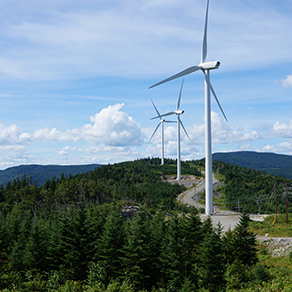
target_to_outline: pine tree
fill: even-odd
[[[31,228],[30,234],[27,240],[26,246],[24,250],[24,257],[23,259],[25,268],[30,270],[33,269],[41,271],[45,271],[48,270],[48,262],[47,257],[49,242],[49,234],[48,230],[49,228],[48,224],[43,221],[39,219],[34,221]]]
[[[51,248],[49,252],[50,261],[51,265],[56,266],[65,274],[68,280],[83,280],[86,278],[86,274],[88,263],[87,255],[90,243],[87,236],[87,232],[85,224],[86,216],[84,206],[80,205],[78,209],[69,209],[68,211],[60,213],[60,217],[56,232],[56,238],[53,240]]]
[[[200,256],[199,275],[199,282],[200,286],[207,289],[211,292],[215,292],[219,291],[224,290],[225,286],[225,280],[224,276],[225,272],[225,257],[221,235],[221,226],[219,225],[215,230],[205,237],[205,239],[202,245]]]
[[[183,216],[181,219],[183,237],[182,250],[182,257],[185,262],[185,273],[187,276],[188,281],[191,281],[193,285],[198,285],[197,266],[199,262],[199,258],[198,253],[199,255],[200,246],[204,239],[202,224],[200,218],[196,213],[196,212],[191,210],[191,211],[187,216]]]
[[[158,212],[158,213],[154,215],[150,223],[150,235],[151,239],[150,244],[151,246],[150,251],[151,249],[151,254],[150,256],[152,260],[151,267],[149,273],[150,277],[149,282],[150,287],[155,287],[158,283],[162,276],[161,267],[160,256],[162,248],[162,244],[166,233],[165,214],[161,212]]]
[[[169,219],[165,237],[162,244],[161,251],[160,262],[161,260],[161,268],[162,274],[161,285],[168,287],[170,291],[176,291],[180,288],[183,283],[183,279],[187,276],[185,273],[185,258],[182,256],[183,252],[183,246],[182,225],[180,224],[178,216],[174,216],[176,217]]]
[[[226,252],[227,258],[229,264],[236,260],[240,261],[243,265],[251,266],[255,264],[258,260],[257,255],[256,243],[256,239],[254,234],[248,230],[250,219],[248,215],[243,214],[241,217],[239,222],[233,231],[227,232],[223,239]]]
[[[148,214],[143,210],[139,210],[134,216],[131,222],[128,226],[126,242],[124,248],[123,247],[124,257],[123,255],[122,260],[125,276],[123,276],[127,279],[138,288],[145,288],[150,289],[152,284],[150,276],[152,267],[152,256],[151,241],[150,222]]]
[[[106,275],[104,281],[107,285],[111,279],[114,279],[120,276],[122,266],[121,261],[121,257],[123,256],[122,249],[124,242],[125,238],[124,229],[124,222],[120,212],[116,207],[115,209],[110,212],[106,219],[103,230],[102,235],[98,241],[96,248],[97,252],[94,258],[98,263],[100,267],[105,271],[102,272]]]
[[[25,212],[18,210],[16,212],[11,214],[12,215],[9,219],[10,223],[9,230],[10,234],[9,235],[11,239],[11,245],[12,245],[10,257],[11,257],[11,270],[24,271],[24,250],[30,233],[32,220],[31,214],[29,211]]]

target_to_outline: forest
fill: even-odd
[[[175,161],[168,159],[163,167],[158,158],[148,158],[129,162],[102,166],[90,172],[58,179],[53,178],[40,186],[25,176],[14,180],[0,189],[0,291],[161,291],[237,291],[241,289],[257,289],[263,291],[277,279],[267,266],[260,261],[259,250],[255,235],[249,231],[249,217],[243,213],[240,222],[234,231],[229,231],[224,234],[220,225],[213,228],[210,217],[202,223],[196,209],[178,203],[175,197],[186,189],[178,184],[171,185],[163,180],[164,176],[176,173]],[[267,178],[260,182],[259,178],[267,175],[259,173],[257,178],[247,170],[220,163],[220,175],[225,180],[222,194],[228,203],[228,186],[239,184],[238,191],[245,184],[259,193],[261,184],[263,192],[269,191],[272,184]],[[182,173],[202,177],[201,169],[203,164],[202,160],[182,162]],[[218,169],[218,164],[214,163],[214,170]],[[127,208],[131,212],[124,212]]]
[[[275,200],[277,200],[277,213],[286,213],[286,206],[291,209],[292,205],[292,195],[291,190],[292,184],[292,180],[287,178],[270,175],[260,171],[216,161],[214,161],[213,166],[214,170],[218,170],[222,176],[222,181],[225,185],[222,189],[222,195],[217,205],[222,207],[222,205],[230,210],[237,211],[239,208],[247,213],[263,213],[270,214],[275,213]],[[287,196],[287,203],[286,200],[286,194]]]

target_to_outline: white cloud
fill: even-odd
[[[242,143],[246,143],[258,140],[262,138],[262,132],[254,130],[249,133],[247,131],[248,129],[243,130],[241,129],[237,129],[232,125],[224,121],[216,112],[211,112],[212,128],[212,144],[227,144]],[[204,136],[205,138],[205,124],[200,125],[194,125],[188,130],[192,139],[196,141],[197,144],[205,144]]]
[[[52,1],[52,4],[37,5],[30,3],[26,8],[18,1],[11,7],[6,7],[6,14],[14,17],[2,15],[1,37],[10,45],[2,47],[2,62],[0,62],[0,71],[14,77],[45,79],[56,78],[67,78],[72,75],[129,76],[162,74],[189,62],[194,54],[199,62],[203,28],[205,4],[198,0],[194,1],[134,1],[110,1],[110,4],[102,4],[98,1],[88,1],[83,5],[75,1],[59,4]],[[258,66],[291,60],[290,52],[291,42],[287,28],[292,25],[291,18],[276,10],[271,3],[250,5],[248,0],[230,7],[229,2],[221,1],[220,5],[214,2],[210,7],[209,30],[209,59],[218,58],[225,64],[225,68],[244,67],[254,68],[255,61]],[[274,54],[280,50],[282,54]]]
[[[26,133],[21,133],[21,129],[15,125],[11,125],[7,127],[4,127],[0,122],[0,145],[6,145],[25,144],[31,142],[31,138],[30,134]]]
[[[59,152],[59,155],[68,155],[69,150],[70,151],[74,151],[77,149],[74,147],[67,146],[63,147]]]
[[[144,137],[140,124],[124,112],[120,111],[124,104],[116,104],[103,109],[93,117],[90,117],[92,124],[87,124],[78,129],[76,128],[62,132],[56,129],[40,129],[35,131],[34,135],[34,139],[47,142],[78,141],[88,141],[94,144],[99,144],[113,146],[138,146],[142,144]]]
[[[287,75],[287,78],[282,80],[281,79],[282,87],[285,88],[292,88],[292,75]]]
[[[273,145],[266,145],[259,150],[259,151],[266,152],[272,152],[284,154],[288,155],[292,155],[292,143],[288,142],[283,142]]]
[[[292,138],[292,120],[290,120],[289,124],[284,123],[280,124],[280,122],[276,122],[273,127],[272,134],[273,134],[279,137],[286,138]]]
[[[27,148],[25,146],[21,145],[15,145],[5,146],[1,145],[0,147],[0,151],[1,155],[0,164],[1,168],[6,168],[13,165],[18,164],[22,164],[26,163],[27,159],[29,156],[29,152]]]

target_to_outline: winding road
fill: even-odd
[[[192,177],[192,179],[182,179],[180,183],[184,185],[190,189],[180,194],[177,198],[177,200],[183,203],[191,206],[195,206],[197,208],[205,208],[205,206],[197,202],[199,197],[197,194],[205,190],[205,180]],[[214,213],[211,217],[212,222],[214,227],[220,222],[223,228],[223,233],[229,230],[229,229],[233,230],[238,222],[240,218],[240,214],[230,211],[225,211],[215,208]],[[200,217],[203,222],[208,216],[204,214],[201,214]],[[213,175],[213,185],[219,182]]]

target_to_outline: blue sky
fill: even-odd
[[[158,122],[149,119],[156,115],[150,99],[154,101],[161,114],[175,109],[181,83],[179,79],[149,90],[149,86],[186,68],[198,64],[201,58],[201,47],[206,4],[206,0],[105,0],[45,0],[39,1],[1,0],[0,18],[0,169],[21,164],[71,164],[112,163],[146,157],[160,157],[160,131],[149,144],[149,139]],[[208,31],[208,50],[207,61],[218,60],[222,63],[218,70],[211,71],[211,82],[229,121],[225,121],[216,103],[212,99],[212,120],[213,152],[247,150],[292,154],[292,0],[246,0],[220,1],[210,0]],[[199,159],[204,157],[204,81],[202,72],[196,72],[186,77],[180,107],[186,111],[181,118],[190,136],[191,142],[182,134],[182,159]],[[176,126],[169,124],[165,130],[165,157],[176,158]]]

